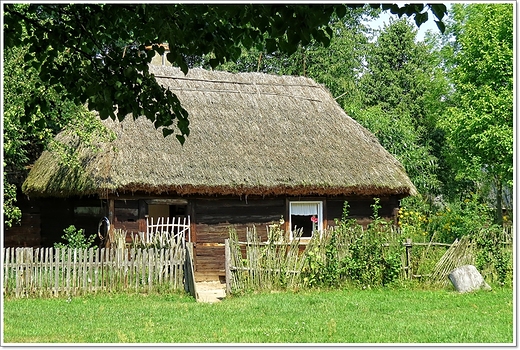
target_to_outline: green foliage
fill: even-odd
[[[350,232],[360,228],[354,219],[348,219],[348,212],[349,204],[345,201],[341,220],[336,219],[335,222],[336,227],[332,230],[327,230],[320,236],[316,233],[307,247],[305,251],[305,263],[302,269],[301,276],[306,284],[312,287],[316,286],[337,287],[342,283],[341,279],[344,268],[341,264],[341,257],[345,248],[345,245],[350,243]]]
[[[372,205],[373,213],[373,220],[368,226],[366,230],[359,228],[350,232],[356,235],[352,238],[352,242],[348,247],[348,252],[341,262],[345,277],[362,286],[370,288],[376,286],[392,284],[398,278],[402,269],[401,257],[402,251],[402,247],[397,236],[394,235],[391,225],[389,222],[379,217],[378,213],[380,208],[379,199],[375,198]],[[388,247],[384,246],[388,243]]]
[[[352,116],[376,135],[382,145],[400,161],[420,193],[427,194],[439,193],[440,183],[438,179],[438,162],[434,152],[434,143],[430,136],[436,132],[436,115],[442,108],[442,100],[447,91],[447,84],[440,68],[433,44],[415,41],[416,32],[404,19],[392,22],[382,30],[375,42],[368,45],[366,53],[366,69],[360,79],[359,86],[362,97],[362,103],[359,109],[355,110]]]
[[[106,131],[100,128],[100,122],[95,120],[91,113],[87,113],[83,106],[77,106],[65,97],[61,86],[43,87],[44,83],[38,73],[38,69],[24,60],[28,50],[26,46],[4,48],[4,66],[3,95],[4,99],[3,122],[4,168],[4,197],[3,208],[5,215],[5,224],[7,228],[18,222],[21,216],[21,211],[16,205],[16,188],[26,175],[28,165],[32,164],[46,147],[50,147],[60,151],[60,157],[64,162],[73,164],[73,154],[77,151],[75,147],[65,150],[63,145],[52,138],[66,126],[72,124],[77,127],[77,132],[84,140],[89,141],[97,134],[106,135]],[[39,108],[30,115],[26,115],[24,105],[35,96],[45,96],[47,108]],[[63,55],[58,55],[57,60],[61,60]]]
[[[3,179],[4,183],[3,190],[3,205],[4,225],[7,227],[11,227],[21,221],[22,213],[20,209],[15,205],[16,199],[16,186],[7,182],[5,173],[4,171]]]
[[[403,249],[389,222],[379,217],[378,212],[380,208],[379,199],[375,197],[375,201],[372,205],[374,213],[373,222],[365,229],[354,220],[348,218],[348,202],[344,206],[342,219],[336,221],[336,226],[333,230],[324,232],[322,237],[314,238],[305,251],[305,264],[301,275],[310,286],[338,287],[346,282],[352,282],[365,288],[370,288],[390,284],[396,281],[399,277],[402,269],[401,256]]]
[[[319,4],[305,5],[255,4],[251,5],[157,4],[15,4],[4,5],[4,43],[7,48],[24,46],[29,50],[23,59],[37,70],[42,83],[36,87],[44,89],[59,87],[65,97],[80,105],[88,102],[89,109],[99,111],[102,118],[123,119],[129,112],[135,117],[143,115],[155,122],[156,127],[165,126],[168,134],[173,133],[172,126],[177,120],[178,138],[181,143],[189,133],[188,115],[173,92],[161,87],[149,72],[147,66],[156,52],[164,53],[164,48],[157,44],[169,43],[168,61],[187,72],[189,59],[212,54],[209,64],[213,67],[239,57],[243,47],[247,50],[260,46],[268,52],[278,51],[290,54],[313,41],[329,45],[332,30],[328,25],[332,16],[344,17],[348,8],[360,8],[363,4]],[[418,25],[425,22],[424,10],[431,11],[441,21],[446,11],[445,5],[418,6],[406,4],[402,7],[384,7],[401,15],[414,16]],[[51,108],[44,94],[33,94],[24,105],[24,113],[27,119],[39,108],[44,112]],[[374,9],[387,5],[375,4]]]
[[[481,230],[490,228],[493,224],[494,216],[494,210],[482,200],[482,196],[478,193],[471,192],[463,201],[457,200],[446,202],[440,202],[433,205],[420,198],[410,198],[402,201],[400,209],[398,213],[398,224],[403,235],[415,241],[428,241],[432,240],[436,242],[447,243],[451,244],[456,239],[465,236],[476,237]]]
[[[483,204],[478,202],[475,195],[473,198],[467,198],[463,201],[448,203],[445,208],[436,212],[431,219],[431,229],[439,232],[438,240],[442,242],[451,243],[457,238],[468,235],[473,237],[483,227],[489,226],[491,217],[490,214],[490,208]]]
[[[398,220],[398,226],[403,236],[411,239],[415,242],[424,242],[429,241],[432,237],[432,232],[429,225],[430,219],[430,211],[422,205],[418,205],[417,201],[410,203],[403,201],[402,205],[399,209],[397,218]]]
[[[504,285],[508,279],[512,282],[513,267],[512,260],[512,254],[508,254],[506,249],[504,249],[503,235],[501,234],[503,229],[497,225],[493,225],[477,232],[475,241],[477,248],[476,267],[479,271],[483,271],[483,275],[489,275],[485,273],[491,270],[491,274],[496,273],[495,278],[501,285]]]
[[[85,237],[83,229],[76,229],[75,225],[71,225],[67,228],[63,230],[65,234],[61,237],[66,243],[55,243],[54,246],[56,248],[77,248],[82,249],[87,248],[91,248],[91,247],[95,248],[97,247],[92,245],[95,239],[95,235],[91,235],[90,237]]]
[[[436,174],[438,167],[436,158],[432,153],[431,146],[423,144],[422,135],[413,126],[413,122],[407,113],[401,113],[384,111],[380,105],[377,105],[363,110],[356,118],[361,124],[374,133],[383,147],[398,159],[405,169],[408,175],[420,193],[434,193],[438,191],[440,184]]]
[[[322,237],[309,244],[305,251],[305,260],[301,275],[303,282],[311,287],[337,287],[341,284],[340,275],[341,271],[338,256],[337,235],[336,231],[322,233],[327,237]]]
[[[477,193],[470,193],[463,201],[454,201],[432,205],[421,198],[409,198],[401,202],[402,206],[398,214],[398,225],[403,237],[410,238],[415,242],[437,242],[451,244],[457,239],[467,236],[475,243],[476,261],[476,267],[487,280],[495,280],[502,284],[506,283],[512,276],[512,250],[507,244],[511,245],[510,237],[506,237],[507,227],[494,224],[494,210],[482,200],[482,195]],[[412,270],[417,273],[430,273],[435,263],[439,261],[445,251],[435,250],[429,246],[421,252],[417,246],[412,249]]]
[[[26,47],[13,47],[4,49],[5,56],[4,65],[4,155],[7,167],[11,170],[17,170],[34,161],[40,154],[42,150],[50,139],[65,126],[82,117],[78,116],[83,107],[76,106],[61,93],[57,87],[51,88],[42,88],[43,83],[38,74],[38,70],[25,62],[24,57],[28,51]],[[48,109],[38,109],[29,116],[25,115],[24,105],[35,95],[44,95],[49,105]]]
[[[445,134],[446,142],[444,153],[447,162],[454,170],[455,180],[479,188],[486,184],[493,186],[499,195],[502,188],[513,183],[513,4],[478,4],[457,4],[453,6],[453,21],[448,30],[452,34],[451,49],[446,51],[448,71],[454,93],[450,100],[450,108],[446,109],[439,124]],[[502,203],[501,195],[494,199],[494,205],[497,210],[496,222],[500,223]],[[458,193],[468,189],[463,187]]]

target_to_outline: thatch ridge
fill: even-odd
[[[24,185],[24,191],[31,195],[60,196],[137,192],[178,195],[200,194],[243,195],[346,195],[353,194],[379,196],[395,194],[404,196],[417,193],[415,188],[397,160],[382,148],[375,136],[347,115],[323,86],[306,77],[279,76],[257,73],[233,73],[192,69],[186,77],[178,68],[151,66],[151,70],[161,84],[175,93],[189,114],[191,132],[183,147],[173,135],[164,138],[160,129],[156,131],[152,122],[142,117],[135,120],[129,114],[123,122],[108,120],[102,122],[115,132],[117,139],[110,143],[99,143],[101,151],[95,153],[80,145],[78,149],[83,167],[81,172],[74,172],[60,164],[58,158],[47,150],[35,164]],[[64,131],[57,138],[67,142],[74,142],[68,131]]]

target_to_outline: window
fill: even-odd
[[[295,201],[289,203],[290,231],[290,237],[293,238],[293,233],[298,229],[304,229],[301,238],[311,238],[314,231],[321,231],[323,228],[323,206],[321,201]]]

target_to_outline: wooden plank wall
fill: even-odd
[[[365,225],[371,221],[370,219],[373,215],[373,210],[371,206],[374,202],[373,198],[363,197],[345,197],[341,198],[337,198],[327,199],[327,211],[326,215],[328,220],[328,226],[334,226],[335,219],[342,219],[344,203],[347,201],[349,205],[349,218],[355,218],[360,224]],[[379,211],[379,216],[388,219],[394,219],[395,211],[399,206],[399,198],[394,196],[390,197],[384,197],[380,198],[381,209]]]
[[[132,200],[115,200],[115,215],[113,225],[114,229],[121,229],[127,231],[126,243],[132,243],[131,233],[145,232],[146,224],[144,220],[144,215],[142,205],[143,201],[136,199]]]
[[[196,272],[196,279],[213,279],[225,277],[225,251],[224,247],[225,239],[229,237],[229,227],[234,227],[240,238],[245,240],[246,229],[256,225],[259,233],[265,232],[265,226],[279,221],[282,215],[285,215],[285,198],[252,198],[248,199],[242,198],[198,198],[194,200],[195,221],[195,234],[196,240],[194,249]]]

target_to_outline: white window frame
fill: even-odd
[[[294,236],[293,235],[293,226],[292,222],[293,204],[316,204],[317,206],[317,219],[318,217],[317,228],[318,232],[322,233],[323,229],[323,201],[289,201],[289,220],[290,240],[293,240]],[[301,237],[302,240],[306,240],[304,239],[310,240],[312,236],[310,237]],[[313,215],[315,214],[310,214]]]

